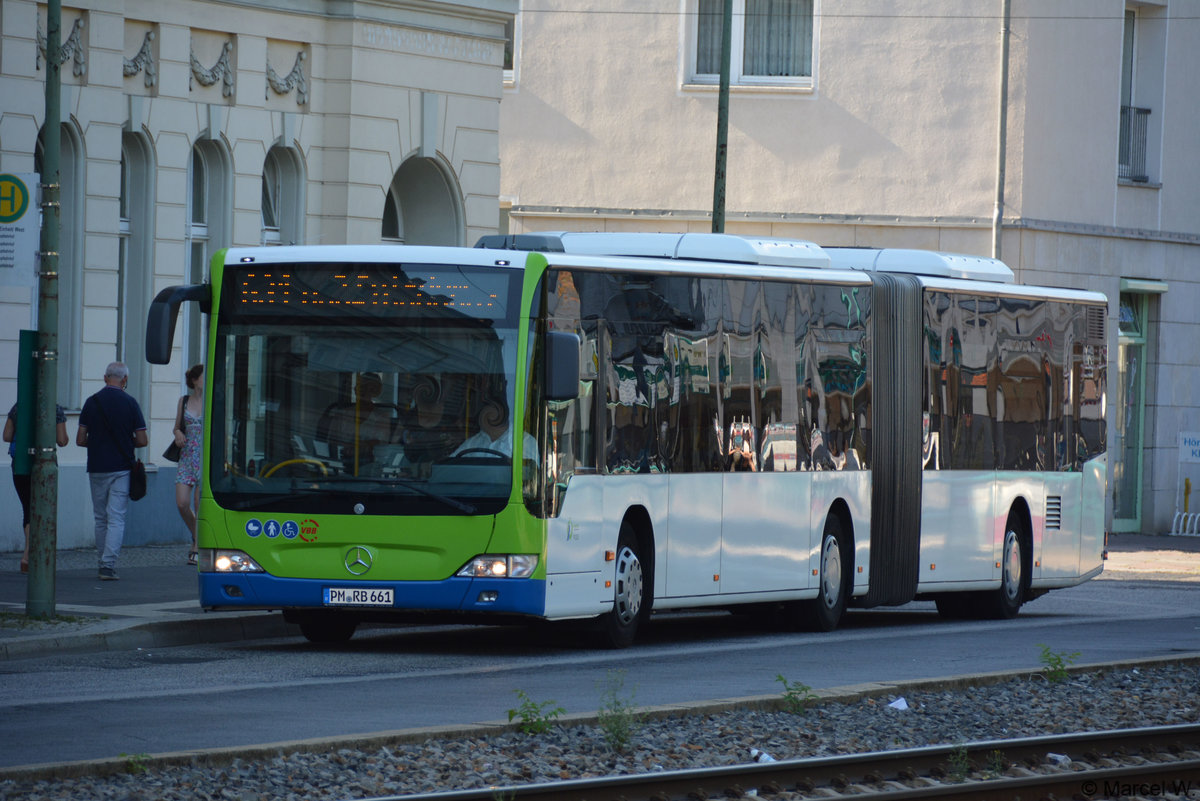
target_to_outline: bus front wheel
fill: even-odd
[[[627,522],[622,524],[619,536],[614,569],[614,608],[600,619],[602,642],[609,648],[625,648],[633,643],[640,622],[645,615],[646,605],[645,593],[646,587],[638,539],[631,525]]]
[[[839,624],[847,605],[849,593],[851,573],[840,519],[832,513],[826,521],[821,539],[818,596],[810,600],[786,603],[783,610],[784,620],[789,628],[812,631],[826,632],[834,630]]]
[[[355,633],[357,626],[357,621],[332,617],[321,616],[304,619],[299,622],[301,633],[309,642],[321,644],[334,644],[348,642]]]

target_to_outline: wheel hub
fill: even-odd
[[[839,600],[842,582],[842,570],[839,545],[836,539],[831,537],[826,539],[822,550],[821,573],[821,589],[824,605],[829,609],[835,608]]]
[[[622,624],[629,624],[639,615],[642,598],[643,573],[639,560],[631,548],[624,547],[619,554],[616,563],[616,578],[615,600],[617,614]]]
[[[1008,599],[1014,600],[1019,596],[1022,580],[1022,570],[1020,550],[1016,533],[1010,530],[1006,535],[1005,543],[1003,577],[1002,579],[1004,592]]]

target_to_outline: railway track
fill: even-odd
[[[981,741],[966,744],[643,774],[379,798],[373,801],[487,801],[525,799],[544,801],[709,801],[750,798],[789,799],[851,797],[855,799],[944,799],[1166,797],[1200,795],[1200,723],[1018,739]]]

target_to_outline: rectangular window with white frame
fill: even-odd
[[[785,87],[807,89],[812,88],[814,75],[814,0],[732,0],[730,83],[735,86]],[[688,0],[689,43],[687,82],[693,84],[718,84],[720,79],[722,23],[725,0]]]
[[[520,42],[521,38],[521,11],[519,7],[523,4],[519,2],[517,12],[514,17],[506,22],[504,31],[505,37],[503,65],[503,82],[505,87],[512,88],[516,86],[518,75]]]

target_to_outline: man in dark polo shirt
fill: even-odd
[[[124,536],[126,510],[129,502],[130,471],[134,460],[134,448],[148,445],[145,421],[137,401],[125,393],[129,372],[128,367],[120,362],[112,362],[106,369],[104,377],[105,386],[85,401],[80,414],[76,444],[88,448],[87,465],[93,502],[95,523],[95,539],[99,557],[99,579],[117,580],[116,566]]]

